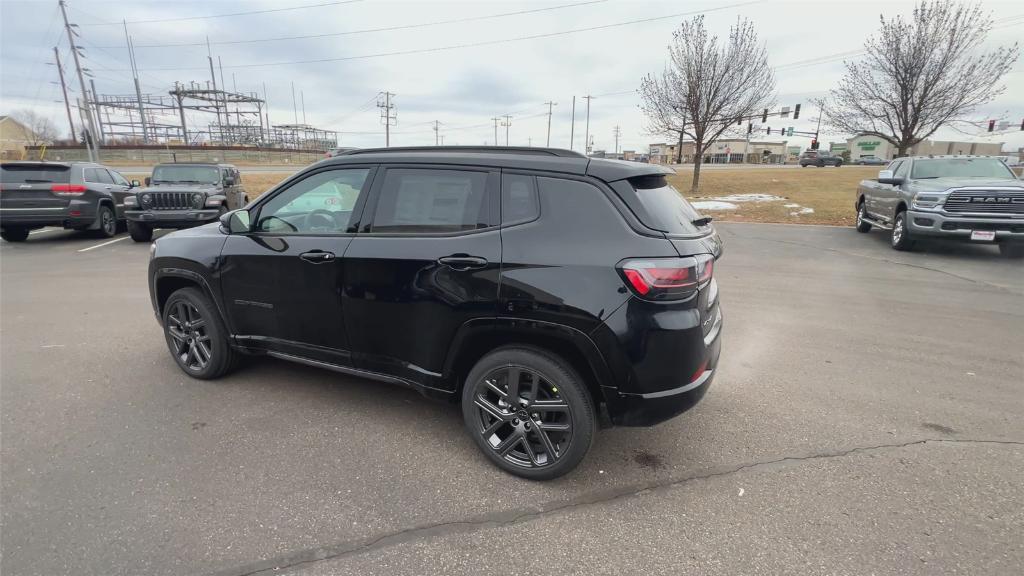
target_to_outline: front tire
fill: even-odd
[[[117,221],[116,216],[112,208],[104,204],[99,207],[97,217],[99,225],[96,233],[101,237],[109,238],[117,235]]]
[[[7,227],[0,230],[0,237],[9,242],[24,242],[28,237],[30,232],[28,228],[18,227]]]
[[[172,356],[183,371],[190,376],[199,379],[214,379],[224,375],[233,367],[237,353],[231,347],[228,341],[227,332],[213,303],[205,294],[196,288],[190,287],[180,289],[171,294],[164,306],[162,318],[164,327],[165,339]]]
[[[1024,243],[1017,243],[1001,242],[999,246],[1000,253],[1003,257],[1011,259],[1024,259]]]
[[[897,213],[893,223],[891,242],[893,249],[900,251],[908,251],[913,248],[914,242],[911,237],[907,222],[906,211],[902,210]]]
[[[497,349],[480,359],[468,375],[462,392],[462,410],[466,428],[476,444],[490,461],[507,472],[527,479],[544,480],[556,478],[573,470],[585,456],[596,432],[596,410],[585,383],[568,362],[557,356],[529,348],[511,347]]]
[[[867,221],[867,217],[865,205],[865,202],[861,201],[859,205],[856,217],[856,231],[862,233],[867,233],[871,231],[872,225]]]
[[[145,224],[129,220],[127,227],[131,238],[136,242],[151,242],[153,234],[153,229],[149,226]]]

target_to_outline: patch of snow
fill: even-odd
[[[814,213],[814,209],[812,208],[806,207],[802,207],[798,210],[800,211],[790,212],[790,215],[796,216],[804,214],[809,214]]]
[[[789,208],[799,208],[800,206],[799,204],[791,203],[789,204],[785,204],[784,207]]]
[[[735,194],[726,196],[707,198],[710,200],[729,202],[772,202],[785,200],[784,198],[768,194],[756,193],[751,193],[749,194]]]
[[[694,201],[690,203],[696,210],[733,210],[737,209],[737,205],[729,202],[711,200],[709,201]]]

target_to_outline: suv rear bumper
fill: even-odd
[[[90,227],[95,223],[97,215],[97,205],[95,201],[71,200],[67,206],[51,208],[0,208],[0,227],[26,227],[31,228],[47,226],[61,226],[65,228],[77,228]]]
[[[908,210],[908,227],[912,234],[962,239],[969,240],[972,230],[995,231],[995,239],[1015,239],[1024,240],[1024,216],[987,218],[983,217],[967,217],[936,212]]]
[[[145,210],[125,210],[125,216],[128,220],[147,224],[154,227],[179,228],[190,227],[208,223],[217,219],[219,215],[219,208],[210,209],[168,210],[151,211]]]
[[[651,426],[680,415],[698,403],[714,379],[721,350],[722,315],[717,302],[713,303],[703,323],[696,309],[673,305],[645,303],[633,300],[614,313],[590,336],[602,353],[615,380],[616,387],[605,387],[602,391],[612,423],[624,426]]]

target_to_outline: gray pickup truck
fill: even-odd
[[[150,242],[155,228],[187,228],[215,221],[225,212],[240,208],[249,202],[241,181],[241,175],[235,166],[228,164],[204,163],[174,163],[155,165],[151,177],[146,178],[146,187],[137,190],[135,194],[125,199],[125,214],[128,230],[132,239],[139,242]]]
[[[879,175],[877,180],[862,180],[858,188],[855,202],[857,232],[867,233],[874,227],[891,231],[891,246],[897,250],[911,250],[917,238],[928,236],[998,244],[1001,254],[1013,258],[1024,258],[1024,183],[998,158],[971,156],[924,156],[896,158]]]

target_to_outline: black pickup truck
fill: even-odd
[[[228,164],[201,163],[155,165],[152,175],[146,179],[146,186],[125,201],[128,229],[132,239],[138,242],[148,242],[152,240],[153,230],[157,228],[187,228],[215,221],[222,214],[230,210],[237,209],[248,203],[248,198],[241,182],[241,175],[235,166]]]

